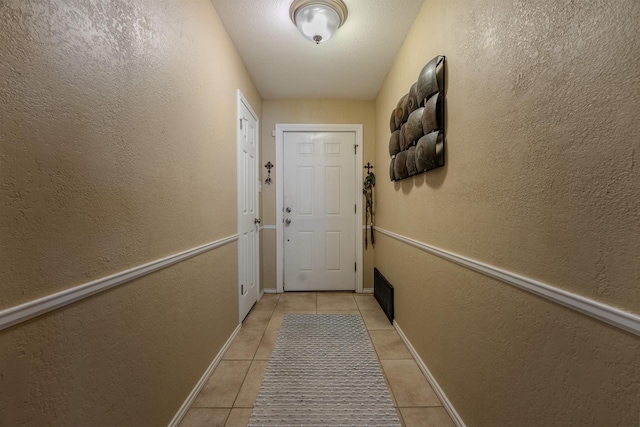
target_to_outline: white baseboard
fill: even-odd
[[[361,292],[361,293],[366,294],[372,294],[374,293],[374,289],[372,288],[363,288]]]
[[[397,322],[394,320],[393,324],[397,332],[406,345],[420,369],[427,379],[439,399],[442,403],[444,408],[450,416],[452,420],[457,427],[466,427],[462,419],[446,396],[444,392],[437,382],[435,378],[431,373],[424,362],[401,329]]]
[[[178,427],[178,426],[197,397],[199,393],[221,360],[224,354],[229,347],[243,325],[239,324],[221,349],[205,372],[169,424],[169,427]]]

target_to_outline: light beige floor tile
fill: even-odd
[[[417,365],[414,360],[381,360],[381,364],[388,382],[397,402],[397,406],[402,407],[415,407],[442,406],[440,402]]]
[[[254,360],[268,360],[270,357],[276,342],[279,330],[274,329],[272,330],[267,330],[264,334],[254,357]]]
[[[281,294],[275,309],[276,312],[280,311],[289,312],[314,311],[317,309],[317,297],[315,292],[305,292],[303,293],[287,293]]]
[[[252,413],[252,409],[246,408],[233,408],[231,411],[226,423],[224,427],[246,427],[248,424]]]
[[[394,330],[394,327],[381,309],[374,310],[361,310],[362,316],[367,329],[370,330]]]
[[[442,407],[431,407],[427,408],[399,408],[406,426],[407,427],[455,427],[455,425],[444,408]]]
[[[242,328],[236,336],[224,355],[222,360],[252,360],[259,345],[262,338],[263,332],[259,330],[255,330]]]
[[[390,386],[389,382],[382,368],[382,366],[380,366],[381,368],[382,374],[390,396],[393,404],[393,406],[397,408],[398,406],[397,402],[393,393],[393,391]]]
[[[393,391],[390,386],[388,381],[385,376],[385,381],[394,406],[395,407],[397,408],[398,406],[397,402],[393,393]]]
[[[360,310],[369,310],[380,309],[380,305],[373,295],[369,295],[355,294],[355,300]]]
[[[231,408],[234,402],[251,363],[250,361],[228,361],[222,360],[216,368],[198,395],[192,407],[227,408]]]
[[[260,310],[273,311],[280,297],[280,294],[264,294],[260,300],[255,305],[251,310]]]
[[[395,330],[370,330],[369,334],[374,347],[378,355],[379,359],[413,359],[408,349],[398,334]]]
[[[257,396],[261,385],[268,362],[261,360],[254,360],[251,365],[239,392],[233,407],[253,408]]]
[[[230,412],[229,408],[222,409],[206,408],[190,408],[187,413],[179,425],[179,427],[223,427]]]
[[[358,307],[355,301],[353,293],[343,293],[323,292],[317,293],[317,310],[329,311],[327,310],[336,311],[341,311],[358,310]]]
[[[243,322],[242,329],[249,329],[259,331],[264,331],[268,324],[272,314],[272,311],[260,310],[256,311],[252,309]]]

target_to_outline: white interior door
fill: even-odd
[[[356,132],[285,132],[283,137],[284,163],[283,175],[284,189],[283,197],[284,247],[284,291],[347,290],[356,290],[356,201],[355,194]]]
[[[239,239],[238,243],[239,313],[239,320],[241,323],[257,300],[259,288],[259,241],[258,236],[259,224],[258,193],[258,125],[257,117],[239,92],[238,101],[237,143],[238,147],[238,229]]]

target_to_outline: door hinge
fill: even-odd
[[[354,144],[354,154],[358,155],[357,154],[357,152],[358,144]]]
[[[354,213],[358,214],[357,213],[357,204],[354,204]]]
[[[357,272],[357,263],[358,262],[354,263],[354,271]]]
[[[241,295],[244,295],[244,286],[245,285],[241,284]]]
[[[243,128],[243,119],[241,118],[239,119],[240,123],[240,130],[244,129]]]

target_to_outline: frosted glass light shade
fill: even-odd
[[[340,18],[336,11],[324,5],[309,5],[300,9],[296,14],[295,18],[297,27],[306,38],[317,43],[324,42],[330,39],[337,30],[340,24]]]
[[[330,39],[344,22],[347,16],[347,9],[342,0],[295,0],[290,7],[290,15],[292,20],[304,37],[319,44]]]

